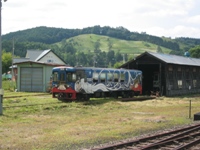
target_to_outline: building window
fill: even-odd
[[[53,63],[53,60],[50,59],[46,61],[49,63]]]
[[[196,88],[197,86],[197,80],[193,80],[193,87]]]
[[[171,66],[169,66],[168,69],[169,71],[173,71],[173,67]]]
[[[182,80],[178,80],[178,88],[181,89],[182,89]]]
[[[168,90],[170,90],[174,89],[174,83],[173,76],[173,72],[169,72],[168,75],[169,81]]]

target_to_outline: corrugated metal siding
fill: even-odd
[[[20,86],[20,91],[35,92],[43,92],[43,68],[41,67],[35,68],[23,67],[22,69],[21,67]]]

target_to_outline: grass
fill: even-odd
[[[52,98],[51,95],[42,95],[34,96],[38,93],[26,93],[5,91],[5,95],[26,94],[30,96],[14,98],[4,98],[3,105],[3,114],[0,118],[0,149],[38,149],[42,150],[57,149],[79,149],[88,148],[92,146],[111,141],[115,141],[132,137],[145,133],[154,131],[156,130],[168,128],[179,125],[188,124],[192,122],[192,118],[189,118],[189,100],[192,100],[192,114],[199,112],[200,102],[199,95],[191,96],[174,97],[170,98],[162,97],[153,100],[143,101],[123,102],[113,99],[93,99],[87,102],[80,102],[64,103]]]
[[[11,80],[4,80],[2,83],[2,87],[4,90],[15,91],[16,87],[16,82],[15,82]]]
[[[63,41],[55,44],[58,45],[60,48],[65,42],[69,42],[72,43],[75,48],[79,51],[83,51],[87,53],[90,51],[91,52],[95,51],[94,50],[94,48],[95,42],[99,41],[101,50],[107,52],[109,51],[109,43],[111,43],[112,47],[111,49],[115,51],[115,52],[120,51],[120,53],[125,53],[136,56],[146,51],[150,51],[155,52],[157,51],[157,45],[142,41],[134,41],[122,40],[106,36],[102,36],[93,34],[85,34],[77,36],[76,36],[66,40],[64,43]],[[170,53],[171,51],[171,50],[164,47],[161,47],[162,51],[165,53]]]

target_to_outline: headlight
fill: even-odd
[[[139,87],[138,86],[138,83],[134,85],[135,88]]]

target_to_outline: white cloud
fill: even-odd
[[[196,25],[200,25],[200,15],[195,15],[197,16],[193,16],[187,19],[187,23],[190,23]]]
[[[176,38],[177,37],[198,37],[199,35],[200,29],[198,28],[189,27],[185,26],[177,25],[179,26],[176,26],[172,28],[167,28],[169,29],[158,27],[154,27],[147,29],[147,34],[153,35],[160,36],[160,37],[164,35],[166,37]]]
[[[22,30],[39,26],[59,27],[66,28],[82,28],[96,25],[116,27],[121,26],[125,27],[131,31],[142,32],[146,32],[149,34],[160,36],[165,36],[176,37],[180,35],[185,37],[189,36],[191,37],[200,38],[200,33],[194,33],[199,31],[200,13],[198,6],[200,5],[200,2],[196,0],[189,0],[185,1],[181,0],[163,0],[165,1],[157,0],[109,0],[61,0],[54,0],[42,1],[38,0],[30,1],[25,0],[11,1],[10,0],[3,4],[2,9],[2,32],[3,34],[15,31]]]

